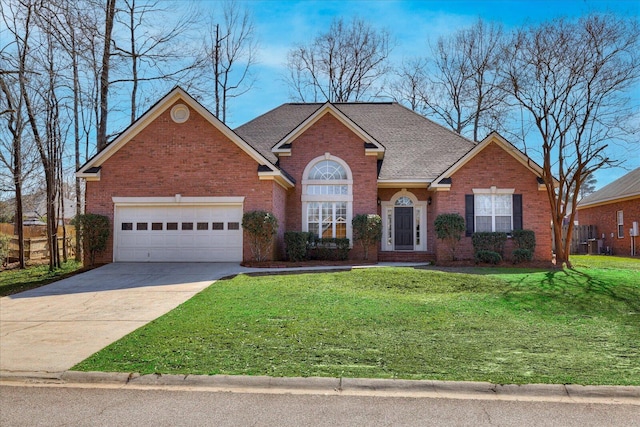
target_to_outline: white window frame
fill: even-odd
[[[338,157],[334,156],[326,152],[323,156],[316,157],[309,162],[303,171],[302,180],[302,188],[301,203],[302,201],[301,217],[302,231],[309,232],[308,211],[308,207],[311,202],[329,203],[336,202],[346,202],[346,236],[349,240],[350,246],[353,246],[352,232],[353,204],[353,175],[347,163]],[[347,179],[341,180],[312,180],[307,178],[315,165],[320,162],[326,160],[331,160],[341,165],[346,172]],[[311,195],[306,193],[309,185],[347,185],[347,194],[321,195]],[[334,217],[333,231],[335,234],[335,215]]]
[[[617,237],[620,239],[624,238],[624,221],[623,210],[617,210],[616,213],[617,233]]]
[[[495,195],[512,195],[511,202],[510,217],[511,219],[510,230],[509,232],[513,231],[513,221],[514,217],[513,212],[513,194],[515,193],[515,189],[503,189],[493,186],[489,188],[473,188],[474,200],[474,230],[478,230],[476,219],[478,215],[476,207],[478,206],[475,199],[475,195],[491,195],[492,205],[491,219],[492,227],[492,232],[495,232],[496,228],[495,199]]]
[[[395,220],[394,209],[396,201],[402,197],[407,197],[412,201],[414,210],[413,221],[413,231],[414,251],[427,251],[427,201],[420,201],[413,193],[403,188],[402,190],[393,195],[390,201],[381,201],[381,213],[383,229],[383,235],[381,245],[381,251],[394,251],[395,246],[394,225]],[[417,219],[420,225],[420,243],[416,244],[416,231]]]

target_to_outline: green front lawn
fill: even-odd
[[[640,260],[592,257],[573,257],[578,269],[561,271],[475,268],[472,275],[406,268],[369,268],[347,272],[253,277],[245,276],[219,281],[173,311],[115,343],[80,364],[74,369],[150,373],[215,374],[397,378],[482,381],[497,383],[562,383],[640,385]]]
[[[23,270],[17,269],[7,270],[0,272],[0,297],[10,295],[39,287],[61,279],[75,273],[82,268],[82,263],[71,260],[62,264],[62,268],[50,272],[48,265],[31,266]]]

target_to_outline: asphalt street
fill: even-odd
[[[5,426],[254,426],[458,426],[580,426],[640,426],[640,406],[632,404],[564,403],[545,401],[515,401],[474,399],[394,397],[384,396],[345,396],[310,394],[284,394],[242,393],[162,389],[127,389],[90,385],[85,387],[52,385],[21,385],[17,383],[0,386],[0,425]]]

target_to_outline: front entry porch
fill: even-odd
[[[381,254],[388,252],[397,252],[400,254],[409,252],[416,252],[425,254],[428,250],[427,245],[427,232],[426,228],[427,220],[427,201],[421,201],[411,192],[404,189],[394,194],[390,201],[381,201],[381,214],[383,225],[383,236],[381,244]],[[409,259],[406,256],[402,259]]]

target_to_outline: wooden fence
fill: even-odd
[[[46,226],[36,226],[24,226],[24,248],[25,260],[48,260],[50,255],[46,234]],[[17,260],[19,255],[18,238],[14,234],[14,224],[0,223],[0,233],[12,236],[9,246],[9,254],[8,258],[10,262]],[[74,226],[65,226],[66,232],[67,256],[71,258],[75,256],[75,242],[76,235]],[[61,225],[58,229],[58,245],[60,253],[60,257],[62,258],[63,245],[64,241],[63,232],[63,228]]]
[[[573,225],[573,229],[571,241],[570,252],[572,254],[598,254],[603,252],[602,242],[599,237],[597,231],[597,227],[594,225]],[[563,241],[565,240],[568,232],[569,224],[563,226]]]

